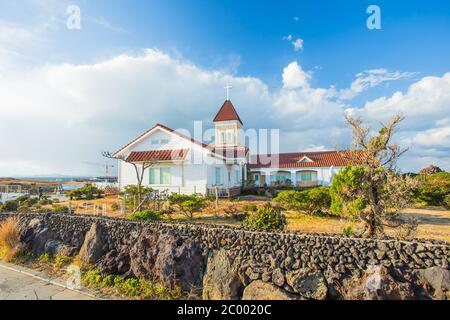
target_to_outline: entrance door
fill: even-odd
[[[259,186],[258,187],[260,186],[260,176],[259,174],[255,174],[254,176],[254,180],[255,186]]]

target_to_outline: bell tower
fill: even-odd
[[[230,87],[227,85],[227,99],[222,106],[214,119],[215,127],[215,146],[220,148],[244,146],[242,128],[243,128],[243,124],[233,105],[229,99],[229,91]]]

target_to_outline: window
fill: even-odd
[[[225,132],[221,132],[221,143],[224,144],[226,143],[226,138],[225,140],[226,136],[225,138]]]
[[[227,130],[227,144],[234,144],[234,130]]]
[[[162,139],[161,141],[161,145],[162,143],[164,145],[169,143],[169,140],[167,139]]]
[[[300,180],[302,181],[309,182],[313,181],[312,172],[300,172]]]
[[[152,185],[168,185],[171,183],[171,179],[170,168],[166,167],[168,168],[150,168],[150,179],[149,183]]]
[[[240,171],[238,168],[235,172],[235,179],[236,183],[240,182]]]
[[[151,145],[158,145],[159,144],[159,140],[152,140],[151,143]]]
[[[291,177],[290,173],[280,172],[273,174],[273,178],[274,182],[281,183],[287,182],[290,178]]]
[[[164,185],[169,185],[171,182],[170,168],[161,168],[160,171],[160,183]]]
[[[222,173],[221,168],[215,168],[215,184],[218,185],[222,184]]]

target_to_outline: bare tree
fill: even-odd
[[[142,184],[144,176],[145,171],[155,165],[157,159],[147,159],[141,162],[135,162],[131,161],[126,157],[122,155],[114,155],[109,152],[102,152],[102,156],[111,159],[120,160],[132,165],[135,170],[136,177],[137,181],[137,200],[138,206],[136,209],[138,211],[142,204]]]
[[[390,142],[398,124],[406,118],[401,114],[396,115],[388,124],[382,124],[378,134],[371,134],[370,127],[364,125],[359,117],[355,118],[346,114],[345,119],[352,130],[353,136],[353,151],[341,151],[342,156],[350,165],[338,175],[333,183],[331,192],[336,211],[347,212],[352,215],[356,215],[365,225],[365,234],[372,237],[384,234],[384,226],[396,227],[400,225],[402,220],[398,219],[398,211],[410,204],[410,195],[416,184],[413,178],[398,174],[396,164],[399,157],[405,153],[408,149],[402,149],[398,144]]]

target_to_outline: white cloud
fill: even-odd
[[[383,83],[389,81],[393,81],[410,78],[417,73],[408,72],[390,71],[386,69],[370,69],[372,70],[367,70],[356,75],[356,79],[351,84],[350,88],[345,89],[340,91],[340,98],[344,100],[349,100],[355,98],[359,94],[367,89],[372,88],[378,86]]]
[[[448,127],[443,127],[430,129],[422,131],[417,133],[410,139],[405,140],[411,145],[418,145],[423,147],[436,148],[443,148],[450,149],[450,126],[446,126]]]
[[[284,68],[282,76],[283,80],[283,87],[290,89],[301,88],[305,88],[309,87],[309,82],[311,78],[311,74],[304,71],[297,61],[291,63],[285,68]]]
[[[304,41],[301,39],[300,38],[296,39],[296,40],[292,42],[293,48],[294,46],[294,51],[298,51],[303,49]]]
[[[303,49],[304,45],[304,40],[300,38],[294,39],[294,37],[290,34],[287,36],[283,37],[283,40],[287,41],[291,43],[294,49],[294,51],[299,51]]]
[[[391,97],[381,97],[372,101],[367,102],[364,107],[364,113],[370,118],[378,121],[382,119],[393,115],[402,111],[407,117],[406,123],[408,127],[413,128],[428,129],[435,126],[444,119],[450,118],[450,73],[446,73],[441,77],[425,77],[411,85],[405,93],[399,91],[394,93]]]

